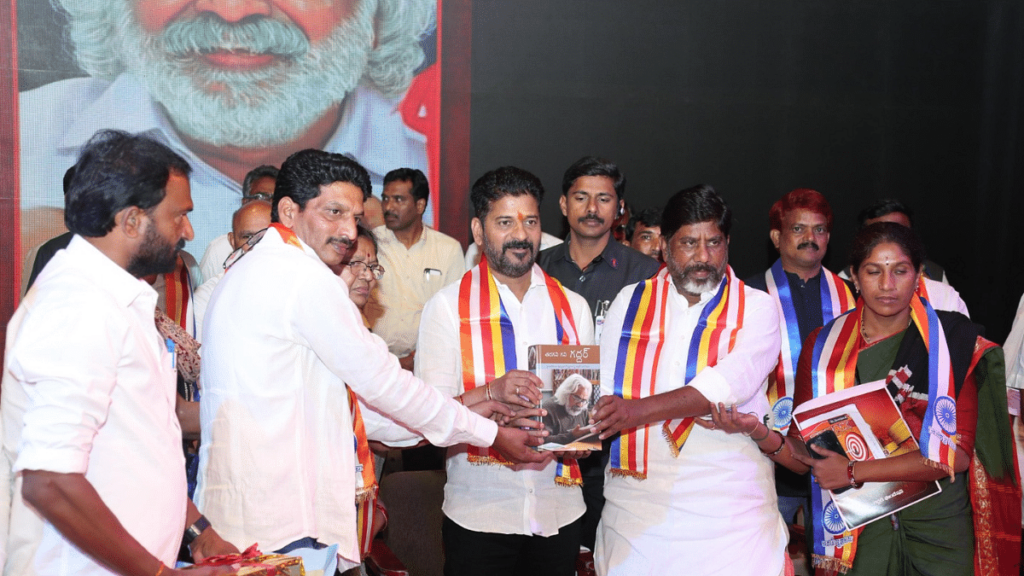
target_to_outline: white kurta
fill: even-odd
[[[0,474],[0,519],[5,537],[0,544],[0,559],[7,575],[107,575],[113,573],[65,539],[60,532],[22,499],[22,470],[83,474],[119,522],[146,550],[168,565],[174,565],[185,525],[187,497],[180,427],[175,412],[175,364],[153,322],[157,293],[146,283],[133,277],[81,237],[75,235],[67,249],[57,253],[39,277],[9,323],[0,409],[3,467]]]
[[[669,443],[657,430],[649,436],[648,477],[643,481],[606,472],[605,505],[597,537],[595,558],[598,574],[630,576],[677,574],[747,576],[776,576],[783,570],[787,531],[777,508],[772,463],[747,436],[694,427],[678,458],[673,456]],[[715,366],[703,370],[689,383],[712,402],[736,403],[738,410],[763,416],[769,409],[764,381],[776,362],[780,346],[776,306],[766,293],[747,287],[743,326],[733,350]],[[697,320],[713,293],[707,293],[692,308],[672,283],[669,289],[665,344],[659,359],[655,394],[669,392],[683,386],[689,345]],[[615,353],[619,343],[619,331],[608,329],[602,335],[602,394],[614,393]],[[622,290],[608,312],[605,326],[620,327],[634,286]]]
[[[447,462],[447,479],[443,509],[446,516],[468,530],[491,533],[551,536],[581,516],[585,510],[581,488],[560,486],[555,483],[556,462],[520,465],[513,467],[471,464],[468,460],[467,446],[460,445],[449,448]],[[429,301],[424,309],[420,332],[420,346],[416,358],[416,374],[448,396],[464,393],[458,304],[460,283],[456,282],[444,288]],[[515,348],[519,369],[525,369],[530,344],[557,344],[554,308],[540,268],[534,265],[531,275],[531,284],[521,303],[506,285],[496,282],[499,295],[511,322],[516,337]],[[575,292],[565,290],[581,344],[593,343],[593,322],[587,302]]]
[[[439,446],[460,443],[490,445],[498,431],[495,424],[474,414],[403,371],[382,340],[365,329],[357,307],[348,298],[348,288],[304,243],[301,249],[284,243],[275,229],[269,229],[263,239],[226,273],[213,293],[205,319],[202,372],[204,394],[200,407],[202,440],[196,504],[224,538],[243,549],[256,541],[264,551],[275,550],[303,537],[313,537],[326,544],[338,543],[342,570],[354,566],[360,560],[356,535],[354,431],[344,385],[348,384],[360,400],[417,431]]]

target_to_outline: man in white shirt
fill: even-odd
[[[667,267],[651,279],[622,289],[610,308],[601,340],[602,395],[592,416],[605,439],[622,432],[612,443],[605,487],[605,501],[595,555],[598,575],[674,574],[778,576],[783,573],[787,532],[777,509],[771,462],[749,438],[695,425],[719,402],[762,418],[769,409],[764,382],[780,351],[779,323],[775,304],[767,294],[744,285],[727,265],[731,211],[710,186],[698,186],[678,192],[667,203],[662,220],[662,250]]]
[[[271,213],[271,203],[263,200],[255,200],[245,204],[234,213],[232,220],[232,231],[227,235],[231,252],[240,248],[247,249],[247,242],[262,230],[266,229],[270,225]],[[209,278],[195,290],[193,297],[196,320],[196,339],[202,342],[202,326],[208,304],[214,289],[223,277],[226,271],[222,267],[219,273]]]
[[[73,45],[64,46],[88,77],[61,80],[19,95],[22,210],[34,210],[33,218],[23,218],[23,236],[33,237],[35,226],[44,227],[39,240],[23,242],[27,248],[59,232],[60,178],[88,137],[100,128],[116,128],[135,133],[148,133],[187,159],[194,168],[191,185],[196,206],[194,252],[201,255],[210,241],[227,230],[230,216],[241,200],[241,182],[248,171],[260,164],[279,165],[292,151],[313,146],[352,156],[369,170],[375,186],[393,166],[410,166],[427,170],[426,136],[407,125],[401,103],[425,55],[418,42],[436,26],[437,0],[375,0],[335,2],[288,0],[269,2],[212,1],[167,3],[148,0],[57,0],[69,20],[66,33]]]
[[[441,446],[460,443],[490,446],[514,461],[541,461],[545,459],[527,446],[536,443],[525,430],[495,426],[402,370],[381,339],[365,330],[358,308],[350,301],[346,284],[330,270],[348,257],[371,185],[364,167],[342,155],[305,149],[290,156],[281,167],[275,191],[271,225],[257,245],[235,263],[213,292],[204,323],[202,378],[205,393],[200,409],[202,440],[197,502],[228,538],[248,545],[257,541],[264,550],[289,550],[296,546],[337,544],[341,570],[352,568],[361,561],[356,522],[356,495],[372,492],[352,441],[364,442],[359,412],[349,405],[349,389],[363,403]]]
[[[524,369],[530,344],[590,344],[593,340],[593,325],[587,301],[545,274],[535,262],[539,250],[541,229],[539,205],[544,193],[536,176],[515,167],[503,167],[487,173],[474,183],[470,197],[477,216],[470,222],[475,243],[483,247],[484,260],[459,281],[444,288],[425,305],[420,331],[420,351],[416,357],[416,374],[448,396],[454,396],[467,406],[493,397],[519,410],[540,405],[540,378]],[[443,532],[446,555],[446,575],[573,575],[580,541],[580,520],[584,510],[578,470],[573,459],[514,466],[492,454],[461,444],[448,449]],[[500,323],[499,332],[490,328]]]
[[[197,558],[237,550],[222,540],[187,499],[181,430],[175,413],[175,355],[160,337],[154,321],[157,293],[140,277],[173,271],[180,248],[193,236],[188,214],[192,208],[188,178],[190,167],[180,156],[149,138],[110,131],[95,135],[83,150],[68,193],[66,219],[73,237],[67,249],[58,252],[41,274],[9,324],[0,416],[5,466],[0,478],[3,543],[0,552],[5,574],[34,575],[178,574],[173,568],[184,534]],[[199,570],[205,574],[228,573],[226,568]]]
[[[461,245],[453,238],[424,225],[423,220],[429,197],[429,187],[426,176],[419,169],[401,168],[389,172],[384,179],[384,187],[381,195],[384,225],[375,229],[374,233],[378,240],[378,257],[381,265],[390,272],[380,279],[378,291],[383,312],[372,328],[388,345],[390,351],[400,358],[403,368],[411,370],[413,366],[421,311],[426,302],[443,287],[459,279],[465,270]]]

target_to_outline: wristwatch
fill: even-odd
[[[184,543],[189,546],[201,533],[210,527],[210,523],[202,514],[195,522],[184,531]]]

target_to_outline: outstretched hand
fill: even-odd
[[[530,372],[522,370],[510,370],[500,377],[493,380],[488,384],[492,398],[510,405],[515,405],[530,408],[540,405],[542,398],[541,390],[543,383],[538,376]]]
[[[513,463],[545,463],[555,456],[549,452],[540,452],[533,450],[533,447],[538,446],[544,443],[544,438],[529,431],[515,428],[499,427],[492,447],[500,454]]]
[[[693,421],[701,427],[713,430],[718,429],[731,434],[740,433],[750,436],[762,421],[755,415],[751,413],[745,413],[738,411],[735,405],[727,406],[722,403],[715,404],[711,403],[711,421],[701,418],[697,418]]]
[[[591,415],[590,423],[596,431],[600,433],[599,438],[603,440],[608,438],[620,431],[637,427],[647,422],[645,418],[640,400],[626,400],[618,396],[606,395],[599,399]]]
[[[507,425],[514,414],[513,410],[501,402],[496,400],[490,400],[477,403],[467,407],[472,411],[481,416],[495,421],[500,425]]]

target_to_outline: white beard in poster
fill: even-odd
[[[92,76],[112,78],[126,70],[141,79],[154,99],[163,105],[176,128],[187,136],[212,145],[254,148],[284,144],[293,141],[363,81],[390,96],[403,93],[424,56],[417,41],[434,26],[437,0],[360,0],[349,17],[329,35],[312,45],[296,24],[252,16],[235,25],[210,14],[175,22],[156,35],[144,31],[127,0],[61,1],[68,13],[78,63]],[[241,71],[214,67],[203,61],[202,52],[215,50],[277,55],[272,65]],[[375,17],[380,19],[378,46],[374,47]]]

